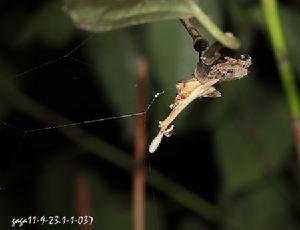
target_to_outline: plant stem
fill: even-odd
[[[204,12],[197,4],[194,0],[185,0],[186,2],[189,6],[193,15],[206,30],[217,40],[223,45],[226,47],[233,49],[237,49],[240,47],[240,43],[238,39],[231,34],[227,33],[225,33],[219,29],[219,28]]]
[[[145,115],[141,116],[137,117],[135,127],[135,144],[134,149],[133,188],[132,192],[133,212],[133,230],[145,230],[145,160],[146,140],[146,136]],[[148,63],[146,57],[140,57],[137,61],[137,111],[146,111],[146,95],[148,76]]]
[[[194,43],[194,49],[201,54],[204,50],[206,50],[209,45],[209,42],[203,37],[201,35],[192,21],[193,18],[184,18],[179,20],[181,21],[181,22],[188,32],[192,38]]]
[[[289,59],[289,56],[287,47],[280,20],[277,0],[261,0],[262,9],[264,14],[269,36],[273,50],[276,60],[278,69],[280,74],[281,80],[285,95],[289,108],[293,121],[293,125],[294,135],[296,143],[298,156],[299,168],[300,166],[300,105],[299,94],[297,86],[293,69]]]

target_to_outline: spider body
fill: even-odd
[[[159,122],[159,128],[160,130],[157,136],[154,138],[149,147],[149,152],[154,153],[159,145],[163,137],[163,136],[170,137],[173,131],[174,127],[172,123],[179,114],[193,101],[198,98],[205,97],[220,97],[221,93],[214,88],[214,85],[218,82],[234,80],[239,79],[245,76],[248,72],[248,68],[251,64],[251,58],[242,55],[240,59],[230,58],[232,57],[217,58],[209,64],[205,63],[200,60],[191,78],[187,80],[181,81],[176,84],[177,94],[174,100],[173,104],[170,105],[171,111],[167,118]]]

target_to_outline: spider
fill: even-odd
[[[199,60],[192,76],[190,79],[181,81],[176,84],[177,91],[178,91],[173,103],[170,106],[171,111],[167,118],[159,122],[159,127],[160,131],[150,144],[149,148],[149,152],[152,153],[156,151],[163,137],[163,136],[170,137],[173,132],[174,126],[172,123],[179,114],[193,101],[198,98],[205,97],[221,97],[221,93],[212,86],[218,82],[235,80],[243,77],[248,74],[248,69],[251,64],[251,57],[243,55],[240,58],[222,57],[219,51],[222,47],[218,42],[214,43],[212,46],[208,46],[208,42],[203,38],[201,37],[194,40],[194,48],[200,47],[199,54]],[[203,45],[197,45],[196,41],[201,43]]]

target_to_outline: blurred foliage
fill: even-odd
[[[75,33],[75,29],[70,19],[67,16],[66,18],[64,13],[61,9],[61,1],[59,0],[44,2],[37,12],[29,16],[28,20],[25,24],[24,28],[21,29],[17,42],[24,43],[28,42],[37,38],[44,40],[47,44],[55,46],[62,46],[68,44],[71,40]],[[51,18],[56,20],[48,20]]]
[[[131,211],[130,207],[131,203],[130,198],[130,194],[126,193],[122,193],[122,191],[116,192],[103,177],[99,174],[98,170],[86,170],[78,171],[72,164],[67,166],[66,164],[69,160],[65,157],[60,156],[50,157],[47,160],[47,165],[40,169],[41,173],[39,177],[40,184],[38,185],[37,190],[40,191],[38,199],[41,213],[46,211],[45,215],[52,215],[69,216],[74,215],[71,209],[76,207],[72,203],[76,196],[73,191],[76,187],[76,181],[79,177],[83,178],[87,182],[91,205],[91,210],[94,219],[93,228],[97,229],[105,227],[106,230],[121,229],[131,229]],[[147,203],[147,220],[149,220],[146,227],[150,230],[155,229],[159,230],[163,229],[163,221],[164,211],[162,206],[154,201],[150,199],[146,201]],[[62,229],[78,229],[74,226],[58,226],[55,228]],[[64,149],[61,153],[68,151],[77,151],[70,146],[69,149]],[[70,210],[66,210],[67,206]]]
[[[92,31],[105,31],[143,23],[156,21],[164,19],[171,19],[188,16],[192,13],[191,12],[185,1],[179,0],[160,0],[144,1],[142,2],[137,0],[115,1],[103,0],[99,1],[89,0],[69,0],[65,2],[64,9],[69,13],[71,17],[80,28]]]
[[[254,0],[203,0],[198,3],[219,26],[233,32],[241,40],[242,52],[252,55],[254,63],[248,76],[243,80],[224,84],[221,88],[223,99],[205,99],[194,103],[176,122],[176,131],[170,139],[163,143],[155,158],[159,160],[167,151],[180,158],[189,157],[191,162],[200,159],[195,154],[211,154],[218,167],[210,169],[218,173],[220,180],[220,186],[217,191],[210,191],[216,194],[215,201],[221,208],[225,221],[219,224],[219,229],[232,229],[225,220],[233,220],[242,229],[256,230],[265,229],[299,229],[300,197],[299,171],[297,169],[288,111],[278,83],[277,69],[266,36],[264,22],[259,2]],[[192,48],[192,41],[180,23],[175,20],[169,20],[142,25],[90,36],[76,29],[68,17],[61,9],[61,1],[44,1],[26,12],[20,13],[20,9],[13,7],[7,8],[7,13],[22,15],[16,19],[23,23],[15,23],[10,15],[4,14],[0,24],[3,29],[11,32],[1,38],[0,74],[4,76],[8,71],[17,75],[25,66],[19,58],[19,52],[24,51],[28,57],[29,69],[39,64],[39,56],[29,54],[31,49],[51,50],[49,57],[53,57],[53,52],[60,57],[67,51],[81,45],[71,57],[77,60],[72,63],[74,67],[87,68],[92,72],[88,75],[79,74],[82,78],[89,79],[95,87],[100,96],[93,99],[95,104],[99,103],[100,111],[88,115],[93,118],[109,112],[110,116],[126,114],[135,112],[136,74],[136,60],[141,54],[148,57],[150,67],[149,102],[156,92],[165,91],[164,95],[158,98],[147,114],[149,121],[148,125],[150,138],[157,132],[157,124],[169,111],[168,106],[172,101],[176,91],[174,86],[178,80],[189,78],[197,60],[197,55]],[[0,191],[0,199],[8,208],[7,212],[11,217],[31,213],[34,205],[36,213],[68,215],[73,214],[74,190],[74,183],[82,158],[76,159],[77,155],[87,155],[84,151],[76,149],[64,140],[50,136],[44,143],[39,141],[44,134],[38,133],[32,137],[20,140],[18,131],[2,123],[1,128],[2,140],[10,139],[13,143],[3,141],[2,147],[4,161],[0,183],[8,184],[6,191]],[[116,168],[109,169],[108,165],[93,158],[88,163],[89,169],[86,175],[92,200],[92,212],[96,220],[94,229],[130,229],[130,183],[127,177],[118,175]],[[147,201],[147,217],[148,229],[215,229],[211,225],[189,212],[175,211],[181,208],[175,207],[158,195],[151,200],[152,193]],[[281,1],[280,12],[293,66],[299,79],[300,37],[299,23],[300,19],[300,4],[291,0]],[[101,138],[108,138],[112,145],[131,151],[134,123],[134,119],[115,120],[116,129],[110,124],[98,131]],[[23,127],[42,127],[32,118],[25,117],[3,103],[4,99],[0,98],[0,119],[4,122],[19,124]],[[199,134],[199,139],[192,139],[196,144],[208,134],[210,142],[196,150],[186,146],[186,152],[181,152],[172,144],[175,140],[184,146],[185,142],[175,136],[191,138],[189,134],[196,130]],[[114,27],[134,24],[143,13],[131,5],[136,1],[128,1],[127,9],[132,9],[133,17],[124,23],[113,17],[107,18],[115,21]],[[186,12],[179,6],[177,11],[166,12],[167,4],[174,5],[174,1],[157,1],[166,3],[160,14],[154,14],[156,20],[163,18],[176,18]],[[15,80],[21,91],[30,83],[33,90],[40,87],[30,73],[23,78]],[[26,143],[33,141],[32,146],[26,153],[38,152],[38,160],[28,163],[28,169],[23,162]],[[166,161],[161,170],[172,164],[178,165],[178,176],[190,166],[175,162],[174,158]],[[32,190],[23,188],[27,173],[31,175],[37,175]],[[18,207],[18,202],[33,190],[37,197],[30,196],[33,201]],[[190,175],[194,184],[200,184],[201,189],[210,186],[199,180],[199,175]],[[57,87],[62,87],[67,95],[72,86],[69,81],[64,85],[59,81]],[[85,97],[89,90],[82,84],[83,90],[71,96]],[[56,73],[63,80],[70,70],[60,69]],[[6,226],[6,220],[0,219],[0,226]],[[38,78],[53,78],[45,73]],[[89,109],[78,106],[76,112]],[[21,157],[20,163],[15,163],[15,157]],[[212,38],[204,31],[205,36],[212,42]],[[112,1],[107,1],[103,7],[108,7]],[[18,193],[18,186],[22,187],[22,195]],[[13,195],[8,185],[15,188]],[[111,136],[104,136],[105,132],[111,132]],[[71,229],[66,226],[60,226],[60,229]],[[83,1],[73,1],[84,6]],[[53,89],[53,94],[58,94],[59,90]],[[209,130],[204,135],[200,130]],[[95,16],[91,14],[89,20],[93,20]],[[46,68],[56,68],[52,64]],[[16,164],[21,168],[11,168]],[[30,170],[29,166],[34,168],[32,174]],[[4,205],[0,210],[6,212]],[[105,28],[106,24],[97,23]],[[86,43],[81,43],[86,38]]]
[[[300,66],[298,65],[298,61],[300,57],[300,53],[297,49],[293,48],[298,46],[298,42],[300,38],[300,35],[297,28],[300,22],[300,18],[298,10],[290,6],[285,6],[287,7],[282,7],[282,13],[283,31],[285,32],[287,40],[287,43],[291,57],[291,61],[293,62],[293,65],[299,74],[300,70]]]
[[[196,0],[158,0],[146,1],[132,0],[110,1],[104,0],[96,1],[92,0],[88,1],[76,0],[67,0],[65,3],[64,8],[70,16],[78,28],[94,32],[100,32],[112,30],[128,26],[137,25],[145,23],[159,21],[167,19],[177,19],[189,16],[194,16],[201,25],[217,40],[226,47],[236,49],[240,47],[239,40],[235,38],[232,34],[229,36],[223,32],[203,10],[205,6],[213,6],[217,4],[205,4],[198,5]]]
[[[290,131],[288,114],[284,106],[283,101],[276,97],[269,96],[253,79],[244,79],[244,81],[238,82],[234,85],[230,85],[224,87],[224,102],[225,109],[221,112],[219,106],[220,102],[212,106],[212,112],[216,115],[209,119],[212,129],[215,129],[215,141],[219,160],[220,168],[223,172],[224,182],[224,188],[227,196],[258,180],[262,179],[267,173],[272,173],[282,167],[287,157],[286,153],[288,152],[292,143],[292,139]],[[241,161],[246,161],[248,164],[240,164]],[[269,97],[267,101],[260,99]],[[253,95],[253,88],[255,88],[255,95]],[[257,107],[261,108],[259,111]],[[229,133],[232,135],[225,135]]]
[[[113,107],[115,114],[131,114],[135,109],[136,99],[135,101],[136,83],[136,71],[135,73],[136,66],[135,61],[138,57],[138,48],[129,32],[125,30],[120,30],[113,33],[107,33],[100,36],[95,36],[89,43],[87,47],[89,56],[96,71],[101,76],[109,76],[108,78],[102,77],[97,79],[100,89],[104,91]],[[122,122],[123,130],[125,130],[124,135],[128,140],[132,140],[133,136],[133,119],[127,119]]]

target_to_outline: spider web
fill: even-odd
[[[47,123],[45,121],[41,121],[16,110],[7,104],[7,112],[5,114],[1,114],[0,126],[8,128],[0,131],[6,133],[11,129],[11,133],[8,138],[11,138],[16,144],[16,157],[19,157],[21,151],[23,153],[24,144],[29,141],[28,138],[31,134],[35,133],[35,134],[31,141],[36,139],[40,139],[39,135],[43,134],[44,136],[46,130],[57,130],[62,128],[78,126],[85,126],[84,128],[91,128],[93,133],[93,129],[92,125],[87,127],[88,124],[104,123],[110,121],[114,121],[127,119],[131,119],[135,117],[146,116],[155,102],[164,91],[161,92],[151,92],[145,106],[145,110],[134,112],[127,112],[115,115],[107,115],[107,113],[112,114],[111,109],[112,111],[111,105],[108,105],[103,115],[101,115],[101,108],[93,114],[93,110],[88,112],[88,119],[84,119],[84,115],[79,118],[75,116],[70,118],[69,114],[62,111],[58,111],[57,114],[68,118],[68,121],[75,121],[73,122],[62,122],[51,120]],[[15,85],[17,85],[19,90],[25,92],[25,95],[43,105],[44,105],[52,111],[57,111],[57,109],[52,105],[41,100],[34,94],[24,87],[23,84],[36,84],[39,88],[39,83],[41,83],[41,90],[43,90],[48,87],[43,84],[43,74],[39,71],[51,71],[58,64],[64,65],[65,61],[70,60],[72,65],[77,65],[81,68],[86,68],[93,71],[95,67],[88,61],[81,59],[82,57],[78,54],[88,43],[90,41],[98,35],[89,35],[68,51],[57,57],[33,66],[12,76]],[[63,88],[68,87],[69,81],[71,80],[69,76],[62,76],[62,79],[57,79],[58,88]],[[98,129],[100,132],[100,139],[106,140],[106,136],[101,136],[101,132],[103,133],[107,132],[106,130]],[[9,120],[11,115],[19,117],[25,117],[25,119],[21,118],[19,122],[18,119]],[[48,98],[55,97],[55,93],[51,94]],[[70,104],[74,103],[76,109],[76,101],[72,100]],[[112,124],[112,130],[115,129],[116,124]],[[133,85],[132,89],[135,90],[136,85]],[[65,85],[60,85],[63,80]],[[116,126],[122,126],[121,122]],[[148,121],[144,120],[145,124]],[[137,75],[135,70],[135,75]]]
[[[135,117],[139,116],[146,115],[155,101],[160,95],[164,93],[164,91],[160,92],[152,93],[152,99],[148,103],[147,108],[143,111],[135,112],[123,114],[111,116],[99,117],[93,119],[83,120],[79,121],[55,125],[46,125],[45,127],[37,128],[21,128],[13,124],[3,120],[0,120],[0,124],[14,130],[21,132],[26,135],[27,134],[35,132],[40,132],[44,130],[53,130],[67,127],[83,125],[95,123],[103,122],[111,120],[116,120]],[[24,81],[28,78],[35,72],[42,69],[50,67],[65,60],[71,60],[74,64],[79,63],[79,65],[93,69],[93,65],[86,61],[81,60],[74,55],[82,48],[92,39],[93,39],[94,35],[90,35],[81,42],[69,51],[66,53],[56,58],[49,60],[20,72],[15,75],[13,79],[17,82],[20,81]]]
[[[146,109],[142,111],[103,117],[99,116],[93,119],[82,120],[80,121],[55,125],[49,125],[45,124],[44,127],[38,128],[27,128],[21,127],[17,124],[11,123],[4,120],[0,120],[0,124],[10,129],[15,131],[20,134],[20,140],[18,149],[23,153],[24,142],[27,142],[26,137],[33,133],[41,133],[47,130],[55,130],[68,127],[99,123],[109,121],[115,120],[128,119],[141,116],[146,116],[153,104],[164,91],[160,92],[155,92],[151,93],[150,98],[147,103]],[[78,64],[84,67],[93,68],[93,65],[88,62],[76,57],[76,53],[82,48],[92,39],[93,39],[94,35],[90,35],[72,49],[66,53],[58,57],[29,68],[19,73],[14,76],[14,81],[17,83],[21,81],[26,83],[26,81],[31,81],[35,79],[31,79],[34,73],[44,69],[46,70],[59,63],[63,63],[65,60],[69,60],[75,64]],[[151,199],[153,200],[155,207],[155,213],[157,220],[159,219],[157,211],[155,193],[152,187],[151,188],[152,195]],[[151,178],[151,165],[148,161],[147,168]],[[0,185],[0,190],[6,190],[6,185],[4,186]],[[35,124],[37,127],[42,125],[42,123],[38,121],[38,125]],[[11,164],[15,164],[15,162],[11,162]],[[44,76],[38,76],[42,78]],[[56,84],[60,84],[59,82]],[[6,117],[6,115],[3,116]]]

